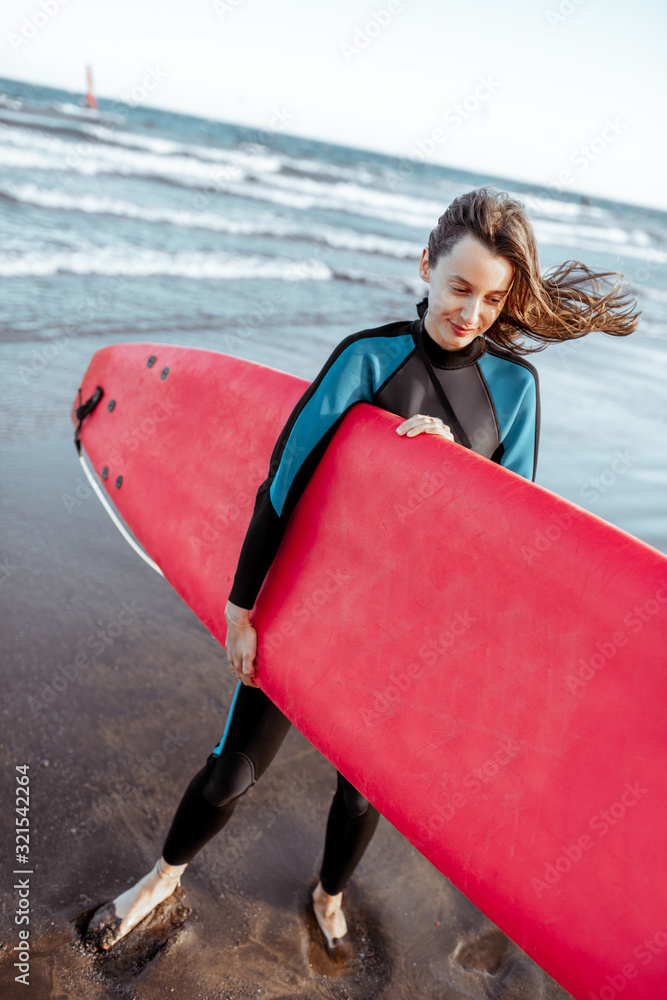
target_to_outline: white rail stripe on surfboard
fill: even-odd
[[[131,535],[128,530],[121,521],[109,502],[93,474],[89,469],[84,457],[83,453],[80,453],[79,459],[85,474],[91,486],[115,525],[129,544],[146,563],[160,575],[164,577],[164,573],[156,563],[152,560]]]

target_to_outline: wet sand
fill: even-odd
[[[197,1000],[356,998],[443,1000],[482,998],[564,1000],[569,996],[424,859],[383,819],[346,895],[352,953],[339,965],[327,957],[307,912],[308,895],[317,877],[327,812],[335,786],[334,768],[293,728],[269,771],[239,806],[230,824],[190,865],[175,896],[107,956],[86,947],[80,934],[93,910],[128,887],[153,866],[181,792],[221,735],[234,687],[223,651],[169,586],[130,550],[84,483],[66,421],[2,447],[2,588],[4,652],[2,725],[3,853],[13,865],[15,765],[30,765],[30,988],[14,981],[17,890],[5,865],[0,958],[2,997],[153,1000],[167,996]]]

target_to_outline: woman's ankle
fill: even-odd
[[[159,878],[165,881],[176,881],[180,886],[180,879],[187,866],[187,863],[179,865],[172,865],[165,861],[162,855],[158,860],[155,867],[156,872]]]

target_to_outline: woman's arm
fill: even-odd
[[[278,439],[271,457],[268,476],[258,489],[254,510],[243,544],[227,608],[228,626],[226,644],[230,665],[243,684],[254,687],[254,662],[258,638],[250,623],[249,616],[266,574],[277,552],[293,509],[336,429],[348,410],[359,401],[372,402],[374,371],[363,332],[347,338],[333,351],[317,377],[295,406]]]
[[[538,374],[534,366],[522,358],[514,356],[491,345],[487,345],[487,350],[478,363],[495,409],[500,437],[500,444],[492,456],[492,460],[529,480],[534,481],[536,471],[540,425],[540,402]]]
[[[539,385],[537,373],[532,367],[524,370],[525,375],[522,381],[523,390],[518,396],[502,434],[498,460],[501,465],[531,481],[535,481],[540,429],[540,406]]]

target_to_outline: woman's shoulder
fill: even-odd
[[[394,322],[371,328],[364,329],[346,336],[334,349],[334,353],[338,354],[350,347],[355,347],[360,350],[372,353],[381,347],[383,341],[395,341],[405,338],[407,344],[413,342],[413,332],[414,322],[409,320]]]
[[[485,351],[481,361],[485,356],[494,359],[494,364],[507,365],[513,366],[516,377],[526,380],[532,379],[538,384],[538,373],[536,368],[522,355],[514,354],[505,348],[499,346],[491,341],[486,340]]]

